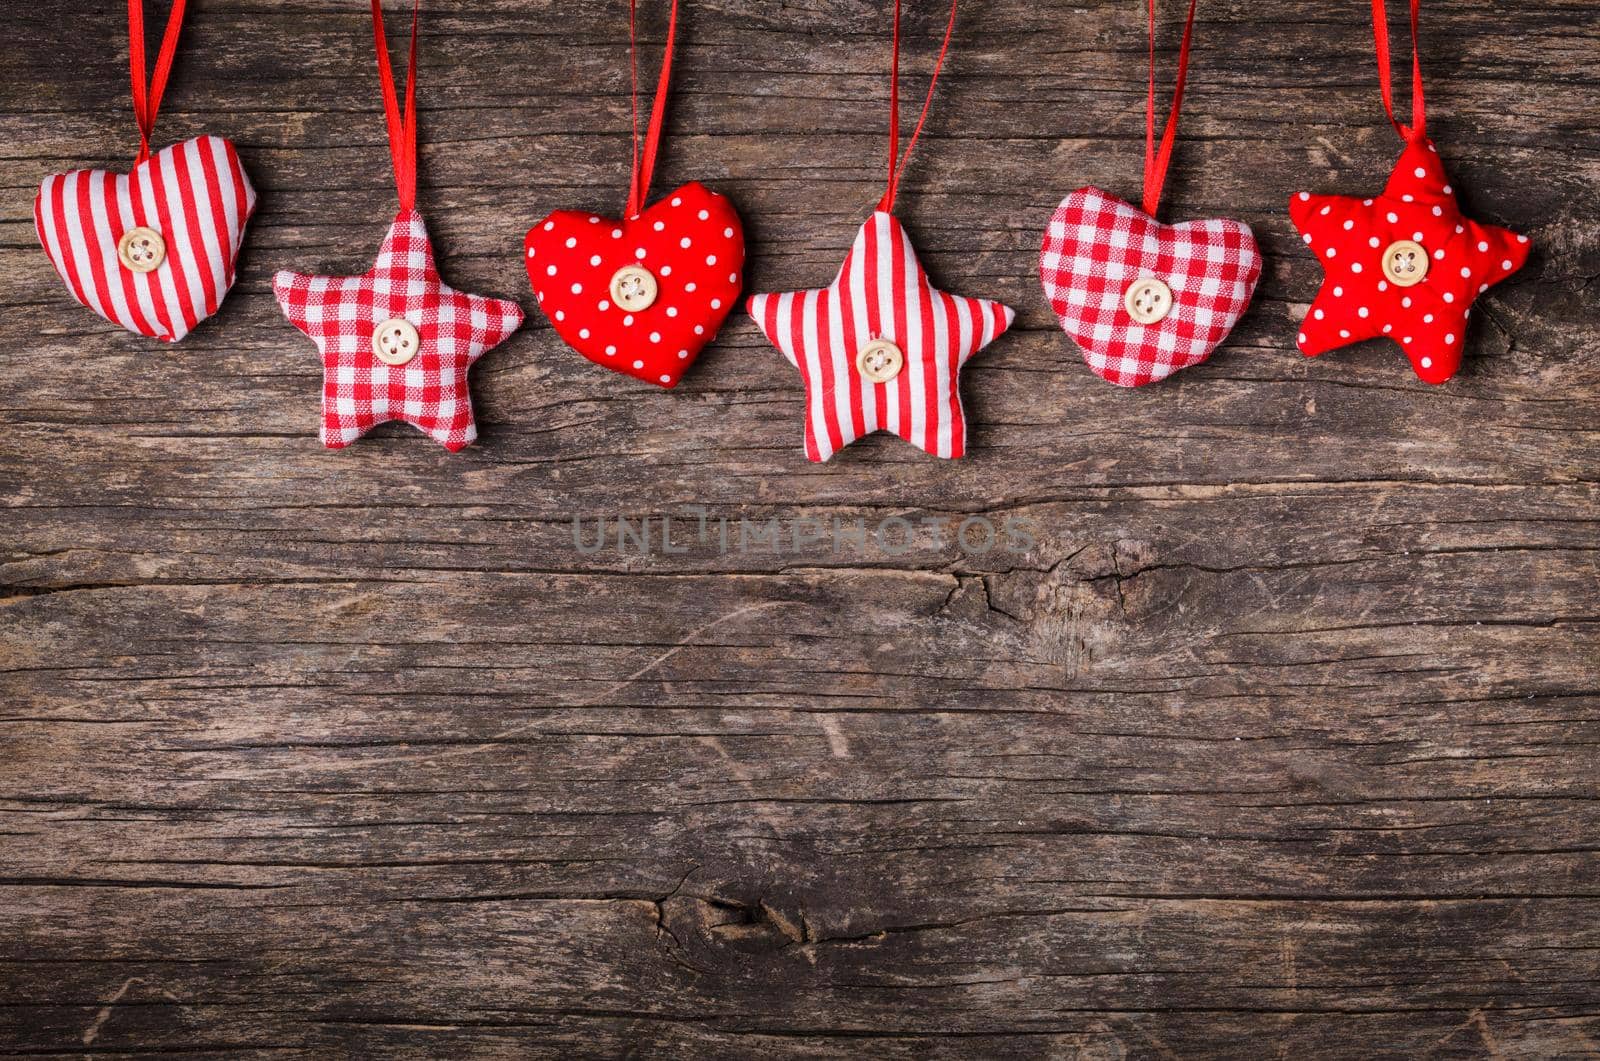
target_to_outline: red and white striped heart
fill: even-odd
[[[202,136],[158,151],[123,175],[87,169],[49,176],[42,182],[35,204],[35,222],[40,242],[72,295],[84,306],[136,334],[175,343],[218,309],[235,280],[236,262],[256,198],[232,143],[218,137]]]
[[[1132,387],[1154,382],[1205,359],[1225,339],[1248,306],[1262,270],[1262,260],[1250,228],[1232,219],[1210,219],[1166,226],[1130,204],[1089,186],[1075,191],[1062,200],[1045,231],[1040,262],[1042,285],[1063,329],[1079,345],[1090,368],[1110,383]]]

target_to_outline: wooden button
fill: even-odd
[[[122,264],[131,271],[143,274],[152,272],[161,266],[166,257],[166,248],[164,240],[160,233],[150,227],[137,227],[127,230],[118,242],[118,257]]]
[[[380,361],[392,366],[401,366],[413,359],[420,350],[420,338],[416,328],[408,321],[402,318],[394,318],[381,323],[373,332],[372,345],[374,354]]]
[[[1409,287],[1421,282],[1428,272],[1430,261],[1428,253],[1422,245],[1412,240],[1402,240],[1391,243],[1382,254],[1382,269],[1387,278],[1398,287]]]
[[[901,371],[904,366],[904,357],[902,351],[893,343],[884,339],[878,339],[870,342],[859,351],[856,360],[857,371],[865,378],[875,383],[885,383],[895,378]]]
[[[627,312],[637,312],[649,308],[658,296],[658,284],[652,273],[642,267],[633,265],[618,270],[611,279],[610,290],[613,302]]]
[[[1142,324],[1154,324],[1164,319],[1171,311],[1173,304],[1170,288],[1162,280],[1152,277],[1145,277],[1137,280],[1127,288],[1124,298],[1124,304],[1127,311],[1134,320]]]

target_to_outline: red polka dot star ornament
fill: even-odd
[[[417,138],[415,84],[418,11],[413,11],[404,113],[400,110],[385,37],[380,0],[372,0],[372,16],[388,133],[400,205],[372,268],[360,276],[338,277],[279,271],[274,280],[275,294],[288,321],[315,341],[324,369],[321,440],[329,448],[342,448],[379,424],[397,419],[413,425],[454,453],[477,439],[467,372],[482,355],[508,338],[522,322],[521,309],[513,302],[458,292],[442,282],[424,221],[415,208]]]
[[[766,336],[798,370],[807,391],[803,446],[810,461],[824,461],[863,436],[883,429],[942,459],[960,457],[966,452],[967,430],[960,394],[960,371],[968,360],[1010,328],[1014,311],[997,301],[948,294],[932,286],[909,238],[893,210],[898,182],[924,124],[956,21],[955,1],[923,108],[902,156],[899,151],[899,101],[900,3],[895,0],[887,189],[874,214],[861,226],[834,282],[821,289],[753,295],[747,310]]]
[[[1155,133],[1155,0],[1148,0],[1149,60],[1143,210],[1093,187],[1078,188],[1063,200],[1048,223],[1041,248],[1040,271],[1043,289],[1062,327],[1080,348],[1090,369],[1112,384],[1131,388],[1153,383],[1207,359],[1229,334],[1250,303],[1262,269],[1262,260],[1250,227],[1233,219],[1209,219],[1166,226],[1155,219],[1172,151],[1186,78],[1195,9],[1191,0],[1180,48],[1172,102],[1158,148]]]
[[[1382,192],[1367,198],[1297,192],[1288,202],[1292,221],[1324,269],[1324,279],[1297,336],[1300,351],[1311,357],[1366,339],[1388,338],[1402,346],[1418,378],[1439,385],[1454,376],[1460,366],[1472,305],[1478,296],[1522,267],[1531,249],[1527,237],[1464,217],[1435,146],[1426,136],[1423,89],[1417,49],[1418,0],[1411,0],[1413,114],[1410,127],[1398,122],[1393,109],[1386,14],[1382,0],[1373,0],[1373,21],[1383,103],[1390,120],[1406,145]]]
[[[233,145],[225,139],[204,135],[152,153],[150,139],[175,56],[185,12],[185,0],[174,0],[152,74],[147,82],[143,0],[129,0],[130,61],[134,115],[140,136],[140,150],[130,174],[87,169],[49,176],[43,181],[35,201],[34,218],[40,242],[74,299],[105,319],[141,336],[175,343],[217,311],[236,280],[236,263],[257,198]]]
[[[673,388],[721,327],[740,294],[745,254],[741,222],[730,200],[693,181],[651,205],[646,204],[663,128],[678,18],[678,0],[672,2],[663,62],[641,150],[638,123],[636,5],[630,0],[630,66],[633,73],[633,158],[629,194],[621,221],[589,212],[564,210],[552,213],[529,230],[524,243],[526,267],[538,304],[562,340],[597,365],[666,388]]]

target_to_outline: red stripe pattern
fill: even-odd
[[[885,429],[930,454],[949,459],[965,454],[967,433],[959,388],[959,372],[967,360],[1006,331],[1014,319],[1014,311],[999,302],[948,294],[932,287],[899,220],[881,209],[861,227],[836,279],[825,289],[755,295],[748,300],[749,312],[765,335],[799,371],[807,391],[804,439],[807,458],[820,462],[867,434]],[[873,382],[857,371],[856,354],[874,339],[887,339],[903,352],[904,367],[887,382]]]
[[[235,281],[238,254],[257,199],[233,145],[225,139],[205,135],[157,152],[126,175],[88,169],[53,175],[43,181],[35,202],[34,217],[39,240],[73,297],[104,318],[142,336],[176,343],[217,310]],[[120,263],[117,245],[125,231],[144,226],[159,231],[166,245],[166,260],[151,273],[136,273]]]
[[[1262,260],[1250,228],[1231,219],[1211,219],[1164,226],[1138,208],[1088,186],[1071,193],[1059,204],[1044,233],[1040,264],[1043,289],[1065,332],[1078,344],[1090,369],[1111,383],[1131,387],[1158,381],[1181,369],[1205,360],[1230,332],[1249,304],[1262,270]],[[1124,301],[1129,286],[1144,278],[1160,279],[1172,291],[1172,309],[1163,319],[1149,325],[1131,317]]]
[[[487,351],[498,345],[521,325],[522,313],[517,303],[458,292],[442,283],[422,217],[413,210],[401,210],[389,230],[373,268],[359,277],[310,276],[282,270],[274,279],[275,294],[288,321],[315,341],[324,362],[321,440],[329,448],[342,448],[377,425],[394,419],[412,424],[455,453],[477,438],[468,382],[468,369]],[[376,326],[393,319],[405,319],[417,330],[421,349],[409,363],[393,367],[378,359],[372,346]]]

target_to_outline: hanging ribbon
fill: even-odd
[[[927,94],[912,135],[902,155],[899,149],[900,131],[899,89],[901,8],[900,0],[895,0],[892,42],[892,62],[890,92],[890,116],[888,162],[888,175],[886,191],[878,206],[878,210],[888,212],[892,211],[900,179],[914,147],[922,131],[929,111],[940,72],[947,53],[956,23],[957,0],[952,0],[950,13],[941,48],[935,63]]]
[[[146,162],[150,156],[150,141],[162,97],[169,77],[184,16],[186,0],[174,0],[158,53],[155,71],[147,83],[143,0],[129,0],[129,51],[134,112],[141,139],[140,151],[135,164]]]
[[[672,0],[663,59],[642,152],[639,135],[639,96],[636,0],[630,0],[629,11],[633,146],[629,194],[624,217],[636,217],[645,207],[661,138],[669,86],[678,15],[678,0]]]
[[[1155,41],[1155,0],[1147,0],[1149,47],[1149,71],[1146,114],[1147,122],[1144,171],[1143,208],[1145,213],[1154,218],[1157,212],[1173,148],[1188,67],[1196,0],[1191,0],[1179,50],[1178,65],[1170,108],[1165,122],[1158,151],[1155,135],[1156,46]]]
[[[381,0],[370,0],[380,81],[383,89],[387,131],[401,210],[408,211],[414,210],[417,174],[417,116],[415,102],[416,59],[420,0],[414,1],[407,72],[405,105],[403,114],[400,107],[385,34]]]
[[[1404,140],[1421,139],[1425,134],[1425,112],[1423,86],[1418,48],[1418,28],[1420,0],[1409,0],[1412,49],[1412,125],[1408,128],[1396,119],[1392,96],[1391,67],[1387,18],[1384,0],[1373,0],[1372,7],[1375,46],[1379,70],[1380,89],[1384,106],[1391,123]]]

